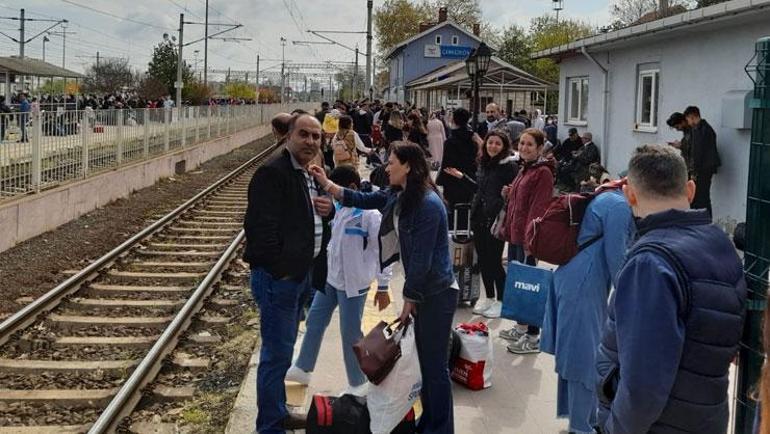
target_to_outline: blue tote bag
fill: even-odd
[[[510,261],[508,268],[501,316],[519,323],[536,326],[542,326],[548,294],[553,283],[553,271],[523,264],[516,261]]]

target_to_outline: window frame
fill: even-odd
[[[634,131],[642,132],[657,133],[658,130],[659,118],[660,70],[659,68],[649,68],[645,69],[640,69],[637,74],[636,111]],[[650,113],[650,123],[642,123],[643,109],[643,100],[644,102],[643,89],[644,81],[646,77],[651,77]]]
[[[588,125],[588,120],[587,115],[589,102],[588,97],[590,93],[590,76],[584,76],[570,77],[567,81],[566,103],[567,113],[567,119],[565,124],[569,125],[584,126]],[[577,110],[578,112],[576,117],[573,117],[572,106],[573,102],[575,99],[572,93],[574,83],[577,83]],[[583,94],[584,84],[588,91],[585,96],[586,110],[584,114],[583,110]]]
[[[435,35],[434,39],[435,45],[441,45],[443,40],[442,35]]]
[[[459,45],[459,36],[457,35],[453,35],[451,41],[453,46],[455,46]]]

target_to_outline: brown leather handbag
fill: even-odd
[[[402,354],[400,346],[400,337],[404,334],[398,332],[404,330],[406,326],[400,324],[394,330],[393,326],[401,321],[397,320],[389,324],[383,320],[358,342],[353,347],[354,352],[358,360],[361,369],[371,383],[377,385],[381,383],[391,371]]]

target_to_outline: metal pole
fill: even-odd
[[[260,65],[260,57],[261,56],[257,55],[256,72],[256,85],[255,100],[255,104],[259,104],[259,95],[260,89],[259,85]]]
[[[176,89],[176,104],[178,108],[182,108],[182,90],[183,84],[182,79],[183,57],[183,47],[184,45],[183,40],[184,14],[180,14],[179,30],[178,49],[177,70],[175,87]]]
[[[65,27],[62,32],[63,49],[62,54],[62,68],[66,68],[66,36],[67,32]],[[66,83],[66,78],[65,81]]]
[[[20,11],[20,28],[19,51],[19,56],[23,59],[25,55],[25,10],[23,7]]]
[[[48,41],[47,37],[44,37],[43,40],[42,59],[44,63],[46,59],[46,42],[48,42]]]
[[[282,53],[281,74],[281,78],[280,99],[280,103],[284,105],[284,97],[285,75],[285,50],[286,40],[283,36],[280,39],[282,47]]]
[[[372,33],[372,22],[373,0],[367,0],[367,40],[366,63],[366,88],[370,101],[373,100],[373,76],[372,78],[373,68],[372,43],[373,38]]]
[[[357,97],[357,88],[358,68],[359,49],[356,45],[355,54],[354,71],[353,76],[353,80],[351,88],[352,95],[352,99],[356,99]]]
[[[209,6],[209,2],[210,1],[206,0],[205,5],[206,9],[205,12],[204,49],[204,61],[203,80],[204,86],[207,86],[207,68],[208,46],[208,28]]]

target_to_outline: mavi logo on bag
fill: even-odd
[[[516,281],[514,284],[514,288],[517,289],[539,293],[540,289],[540,283],[536,284],[528,283],[520,281]]]

